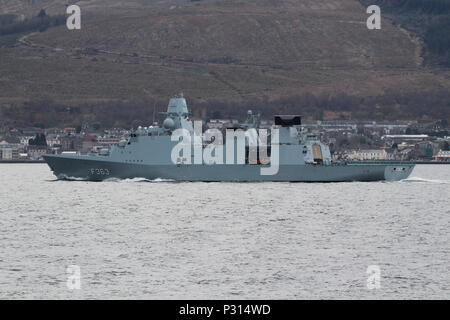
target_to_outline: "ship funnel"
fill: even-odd
[[[278,125],[283,127],[300,126],[301,124],[301,116],[297,115],[277,115],[274,117],[275,123],[275,125]]]

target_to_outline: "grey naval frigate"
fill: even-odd
[[[275,116],[275,122],[271,130],[277,130],[277,137],[268,135],[265,143],[261,143],[257,149],[266,149],[266,159],[257,152],[256,158],[249,156],[249,141],[251,137],[246,134],[244,156],[239,157],[240,145],[233,142],[233,147],[227,146],[231,140],[221,142],[226,152],[217,153],[223,161],[198,161],[198,151],[203,154],[212,142],[211,137],[206,139],[203,132],[200,140],[196,140],[195,125],[190,118],[185,98],[181,95],[169,100],[165,119],[162,126],[139,127],[130,131],[128,137],[109,149],[103,149],[97,154],[52,154],[44,155],[45,160],[58,179],[101,181],[109,179],[122,179],[143,178],[151,180],[195,181],[216,182],[228,181],[237,182],[269,181],[284,182],[335,182],[358,181],[397,181],[407,178],[414,168],[414,163],[406,162],[333,162],[329,147],[314,134],[307,131],[301,126],[301,116]],[[173,134],[180,130],[194,137],[191,150],[183,151],[174,160],[174,151],[181,141],[173,138]],[[254,130],[260,128],[259,116],[249,111],[246,121],[229,129],[233,131]],[[231,155],[233,161],[225,159]]]

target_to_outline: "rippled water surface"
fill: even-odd
[[[358,299],[381,298],[427,298],[450,299],[450,165],[419,165],[407,181],[359,183],[194,183],[152,182],[133,180],[104,182],[56,181],[45,164],[0,164],[0,299],[46,298],[55,299],[112,298],[165,299],[232,299],[249,298],[266,299],[345,298]],[[78,265],[81,270],[81,290],[69,290],[66,283],[68,265]],[[381,288],[372,290],[367,289],[367,267],[376,264],[381,270]]]

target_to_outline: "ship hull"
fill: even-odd
[[[338,182],[361,181],[397,181],[405,179],[410,175],[414,167],[413,163],[390,162],[386,163],[361,163],[330,165],[280,165],[278,173],[274,175],[261,175],[262,165],[164,165],[129,163],[118,162],[100,159],[96,157],[68,155],[44,155],[45,160],[55,175],[60,179],[77,180],[100,181],[117,178],[122,179],[143,178],[151,180],[160,179],[178,181],[198,181],[213,182],[217,181],[242,182],[261,182],[265,181],[284,182]]]

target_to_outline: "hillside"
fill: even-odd
[[[432,66],[441,66],[450,67],[450,0],[360,0],[364,5],[375,4],[380,5],[386,16],[393,21],[423,39],[424,46],[423,55],[426,64]]]
[[[279,102],[285,99],[311,95],[324,103],[314,103],[315,108],[334,111],[331,103],[343,95],[358,100],[397,94],[406,96],[410,93],[445,92],[450,90],[449,70],[442,68],[431,68],[424,65],[422,41],[412,33],[384,18],[382,30],[367,30],[365,8],[358,0],[212,0],[194,1],[186,0],[152,1],[93,0],[76,2],[82,7],[82,31],[68,31],[64,25],[47,28],[44,32],[25,32],[0,49],[0,103],[4,108],[18,106],[28,101],[49,101],[74,107],[87,104],[93,106],[111,101],[136,102],[164,101],[175,92],[184,91],[194,105],[201,106],[210,113],[217,111],[213,104],[235,102],[243,105],[265,101]],[[64,13],[66,1],[52,0],[19,1],[0,0],[0,12],[33,16],[42,8],[54,15]],[[298,112],[315,112],[311,107]]]

